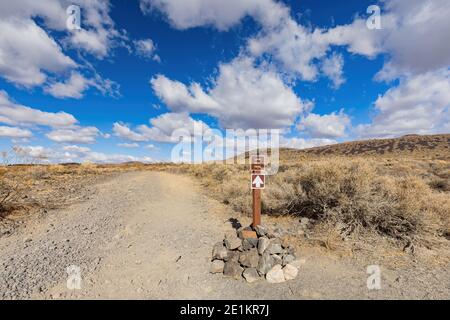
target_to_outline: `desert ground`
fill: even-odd
[[[300,272],[296,279],[280,284],[270,284],[263,280],[252,284],[209,273],[212,246],[239,222],[243,227],[251,223],[251,196],[248,184],[248,166],[219,164],[191,165],[129,163],[121,165],[72,164],[58,165],[6,165],[1,167],[0,194],[0,299],[7,299],[347,299],[450,299],[450,135],[410,136],[399,139],[375,140],[304,150],[280,150],[280,171],[268,179],[267,189],[263,191],[263,225],[280,228],[293,244],[301,263]],[[368,265],[379,265],[381,269],[381,290],[367,289]],[[69,290],[67,284],[69,266],[78,266],[82,272],[81,290]]]

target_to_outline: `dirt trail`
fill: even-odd
[[[250,285],[244,282],[224,278],[220,275],[213,275],[208,272],[212,246],[223,237],[225,231],[232,228],[227,220],[234,216],[227,208],[206,196],[198,185],[188,177],[158,172],[135,172],[121,174],[112,179],[90,187],[93,192],[88,200],[63,210],[50,211],[46,216],[9,237],[0,239],[0,299],[29,298],[83,299],[90,298],[182,299],[276,299],[345,298],[349,299],[366,298],[450,298],[450,283],[445,266],[431,273],[426,270],[383,270],[382,290],[369,291],[366,286],[366,263],[349,259],[338,259],[332,256],[318,256],[313,252],[299,252],[305,263],[297,279],[283,284],[271,285],[263,281]],[[68,290],[66,283],[68,276],[66,269],[70,265],[80,266],[82,281],[80,290]],[[239,217],[244,225],[251,221],[247,218]]]

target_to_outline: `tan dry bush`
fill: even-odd
[[[4,217],[13,210],[17,208],[18,200],[26,194],[32,182],[31,178],[25,176],[21,177],[15,172],[6,168],[0,168],[0,218]]]
[[[223,182],[221,190],[219,194],[220,196],[220,200],[226,204],[230,205],[235,211],[240,212],[246,214],[251,214],[252,210],[252,198],[251,193],[249,190],[249,183],[248,178],[244,179],[229,179]]]
[[[344,162],[338,159],[318,161],[299,165],[279,174],[271,180],[264,195],[264,212],[271,214],[295,214],[312,218],[319,223],[335,224],[343,225],[343,233],[348,234],[355,232],[374,232],[397,239],[410,241],[412,238],[419,237],[425,234],[436,235],[446,228],[442,216],[450,211],[448,197],[442,197],[432,191],[423,180],[416,177],[400,177],[380,176],[376,171],[376,163],[359,160],[349,160]]]

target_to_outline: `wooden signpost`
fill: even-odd
[[[265,173],[264,168],[265,164],[265,160],[264,156],[251,156],[251,184],[253,203],[253,221],[252,226],[254,227],[261,224],[261,190],[265,188]]]

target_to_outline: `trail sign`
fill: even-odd
[[[251,188],[254,190],[260,189],[264,189],[265,187],[265,174],[252,174],[251,177]]]
[[[265,174],[264,170],[265,162],[265,157],[258,155],[251,157],[251,167],[250,165],[251,173],[251,183],[253,206],[252,204],[253,218],[252,226],[255,227],[261,224],[261,190],[265,188]]]

